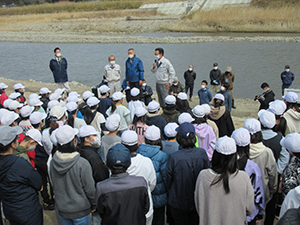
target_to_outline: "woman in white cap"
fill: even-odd
[[[145,132],[148,127],[147,123],[146,125],[147,114],[147,110],[143,107],[140,106],[136,108],[135,107],[134,118],[132,122],[133,123],[128,126],[128,130],[132,130],[136,132],[138,135],[138,139],[140,144],[146,143],[145,142]]]
[[[128,104],[128,108],[130,111],[131,122],[132,122],[134,117],[135,113],[134,113],[136,108],[139,107],[144,107],[145,109],[145,105],[144,102],[140,101],[140,89],[133,87],[135,88],[132,88],[130,92],[131,96],[131,100]]]
[[[232,133],[232,137],[236,142],[238,161],[239,170],[244,170],[249,176],[255,193],[254,204],[254,208],[253,213],[249,216],[247,218],[248,225],[254,225],[262,219],[265,211],[263,186],[261,176],[261,171],[257,164],[249,159],[250,137],[249,131],[244,128],[239,128]]]
[[[283,115],[283,116],[287,121],[287,126],[288,126],[291,133],[297,132],[298,134],[300,131],[300,110],[297,104],[298,99],[298,95],[294,92],[288,92],[284,97],[285,103],[286,101],[287,107],[286,111]]]
[[[8,100],[8,97],[5,92],[6,92],[6,88],[9,87],[4,83],[0,83],[0,103],[2,106],[4,102],[7,98]]]
[[[211,169],[206,169],[201,171],[197,179],[195,191],[195,204],[200,220],[200,224],[210,225],[225,224],[247,224],[247,218],[246,216],[252,213],[254,206],[253,202],[254,198],[254,192],[248,175],[246,172],[238,170],[238,166],[236,148],[236,142],[231,138],[225,136],[217,139],[215,150],[213,154]]]
[[[214,97],[213,102],[213,106],[211,106],[211,112],[208,118],[215,122],[218,127],[219,131],[219,135],[217,136],[221,137],[226,136],[224,135],[230,136],[234,130],[234,125],[229,111],[227,111],[224,105],[224,96],[221,94],[216,94]]]
[[[81,127],[86,125],[86,122],[84,120],[77,117],[78,110],[78,106],[76,102],[68,102],[66,105],[66,106],[68,113],[68,122],[67,120],[68,125],[69,125],[74,128],[80,129]]]

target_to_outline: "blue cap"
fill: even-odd
[[[120,144],[117,144],[115,145],[109,149],[106,159],[107,166],[114,169],[121,169],[129,167],[131,163],[131,156],[130,152],[124,145]]]
[[[187,122],[183,122],[185,123],[180,124],[178,128],[176,128],[176,130],[181,137],[188,139],[190,139],[195,137],[195,129],[193,125],[193,124]]]

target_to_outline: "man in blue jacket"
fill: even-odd
[[[131,89],[134,87],[140,89],[140,93],[142,93],[141,87],[142,83],[142,81],[144,78],[144,69],[142,60],[137,57],[133,48],[130,48],[128,51],[128,59],[127,59],[125,64],[126,68],[126,72],[125,77],[127,83],[130,87]]]
[[[68,67],[66,58],[62,56],[60,48],[56,47],[54,50],[54,58],[50,60],[50,62],[49,66],[51,71],[52,71],[55,83],[56,83],[56,88],[65,88],[68,93],[71,92],[68,82],[67,67]]]
[[[285,66],[285,71],[281,73],[282,87],[282,95],[284,95],[284,90],[285,88],[289,88],[291,86],[294,79],[294,73],[290,71],[290,66],[288,65]]]
[[[201,89],[198,92],[198,94],[200,102],[199,104],[201,105],[204,104],[209,104],[209,103],[212,99],[212,95],[210,91],[207,87],[207,81],[205,80],[203,80],[201,85]]]

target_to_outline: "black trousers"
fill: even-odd
[[[30,217],[27,222],[21,223],[24,225],[43,225],[43,210],[40,204],[34,212],[33,211]],[[10,225],[20,225],[19,221],[14,221],[13,219],[9,219]]]
[[[165,225],[165,205],[164,207],[158,208],[154,208],[154,212],[153,217],[152,225]]]
[[[41,192],[41,193],[44,203],[51,204],[51,199],[53,202],[53,192],[52,185],[51,185],[48,173],[47,166],[47,160],[35,160],[35,166],[42,179],[43,189]],[[51,197],[49,196],[48,191],[47,185],[49,182],[50,188],[50,193]]]
[[[186,94],[188,94],[188,90],[190,90],[190,99],[193,95],[194,84],[186,84],[188,83],[185,84]]]
[[[199,223],[199,218],[198,214],[196,210],[188,211],[183,211],[176,209],[172,207],[170,207],[172,215],[174,220],[174,224],[177,225],[198,225]]]

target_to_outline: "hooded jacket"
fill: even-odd
[[[27,154],[28,149],[24,147],[19,145],[15,150],[14,148],[13,154],[17,156],[22,157],[28,161],[30,163],[31,163],[29,158]]]
[[[258,165],[261,171],[261,175],[264,191],[265,201],[265,205],[267,204],[272,197],[272,196],[277,190],[277,168],[275,159],[273,153],[270,149],[265,146],[264,146],[262,142],[261,142],[254,144],[250,144],[250,159]]]
[[[167,107],[163,109],[163,113],[160,115],[165,119],[166,123],[168,123],[173,122],[178,123],[178,118],[180,114],[180,112],[176,110],[176,105],[167,105]]]
[[[154,208],[159,208],[165,206],[167,203],[167,190],[165,184],[165,169],[168,157],[168,156],[165,152],[161,151],[160,147],[156,146],[152,146],[147,144],[140,144],[138,149],[137,152],[138,153],[146,157],[150,158],[154,166],[154,167],[156,174],[156,186],[154,190],[152,192],[152,196],[153,204]]]
[[[206,152],[210,161],[211,161],[214,149],[214,146],[216,142],[216,137],[213,130],[211,126],[210,127],[207,123],[204,123],[200,124],[194,124],[196,134],[198,138],[198,144],[199,148],[203,148]]]
[[[288,128],[289,128],[291,134],[292,133],[296,132],[299,133],[300,131],[300,113],[293,110],[294,109],[290,109],[284,113],[283,116],[286,119]]]
[[[219,137],[222,137],[226,135],[230,137],[235,128],[231,117],[229,112],[226,110],[225,106],[221,106],[216,108],[213,106],[211,106],[211,113],[208,118],[215,122],[218,127],[219,131]]]
[[[300,204],[300,186],[297,186],[297,187],[289,191],[289,192],[285,198],[282,204],[279,218],[281,218],[285,213],[288,209],[293,208],[299,208]]]
[[[68,66],[66,58],[65,58],[62,56],[61,55],[60,62],[60,63],[57,62],[56,57],[50,60],[50,62],[49,66],[51,71],[52,71],[55,83],[63,83],[68,82],[67,68]]]
[[[160,115],[158,114],[152,114],[148,113],[147,115],[146,124],[149,126],[154,125],[158,127],[160,129],[161,133],[161,139],[164,140],[165,140],[164,133],[164,128],[167,124],[166,120]]]
[[[42,217],[42,208],[39,202],[38,192],[42,186],[42,182],[41,178],[39,174],[24,158],[13,155],[0,155],[0,200],[2,201],[4,213],[6,218],[15,222],[19,224],[37,224],[35,219],[33,218]]]
[[[53,185],[53,190],[55,195],[56,205],[58,212],[63,218],[72,219],[80,218],[89,215],[91,211],[96,208],[95,195],[95,185],[94,180],[92,174],[92,170],[90,165],[88,161],[80,156],[78,152],[68,153],[62,153],[58,150],[55,154],[50,164],[50,175]]]

